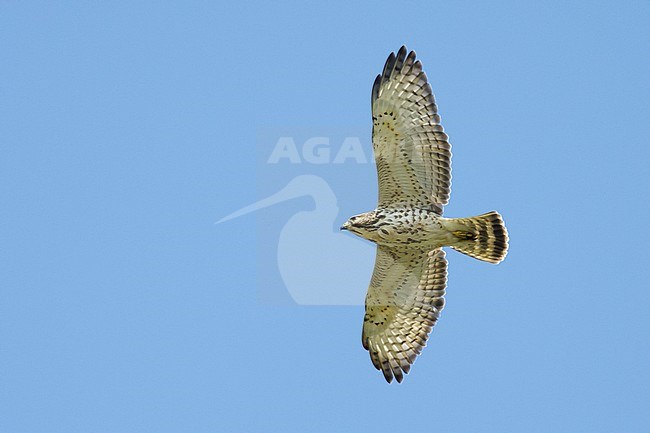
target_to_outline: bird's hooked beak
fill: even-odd
[[[349,230],[350,225],[349,221],[346,221],[340,228],[341,231],[345,230]]]

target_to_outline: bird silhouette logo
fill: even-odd
[[[277,268],[287,291],[296,303],[302,305],[363,305],[367,286],[368,273],[371,272],[374,260],[374,247],[369,243],[341,234],[336,222],[339,211],[336,195],[326,180],[318,175],[297,175],[277,192],[252,204],[248,205],[220,219],[217,223],[221,224],[270,207],[280,205],[296,198],[308,196],[315,202],[313,209],[300,211],[291,216],[281,229],[277,247]]]

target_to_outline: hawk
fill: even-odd
[[[451,178],[451,147],[442,126],[430,85],[415,52],[402,47],[397,53],[390,53],[382,73],[376,77],[371,94],[373,128],[372,137],[374,155],[377,169],[379,194],[377,209],[351,217],[341,228],[377,244],[376,262],[367,294],[362,336],[363,347],[367,350],[376,369],[381,370],[387,382],[401,381],[423,348],[445,304],[444,298],[447,279],[447,262],[442,247],[449,247],[483,261],[497,264],[506,257],[508,246],[508,235],[502,217],[495,211],[468,218],[443,218],[443,207],[449,201]]]

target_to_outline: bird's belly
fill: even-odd
[[[379,239],[377,239],[377,244],[394,247],[410,247],[421,248],[431,250],[445,245],[449,245],[451,233],[443,227],[438,218],[430,218],[408,218],[386,223],[378,230]]]

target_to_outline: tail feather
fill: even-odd
[[[499,263],[505,258],[508,248],[508,234],[501,215],[495,211],[493,211],[482,215],[468,218],[455,218],[449,220],[450,224],[449,227],[454,235],[458,240],[450,246],[454,249],[458,251],[480,260],[492,263]]]

